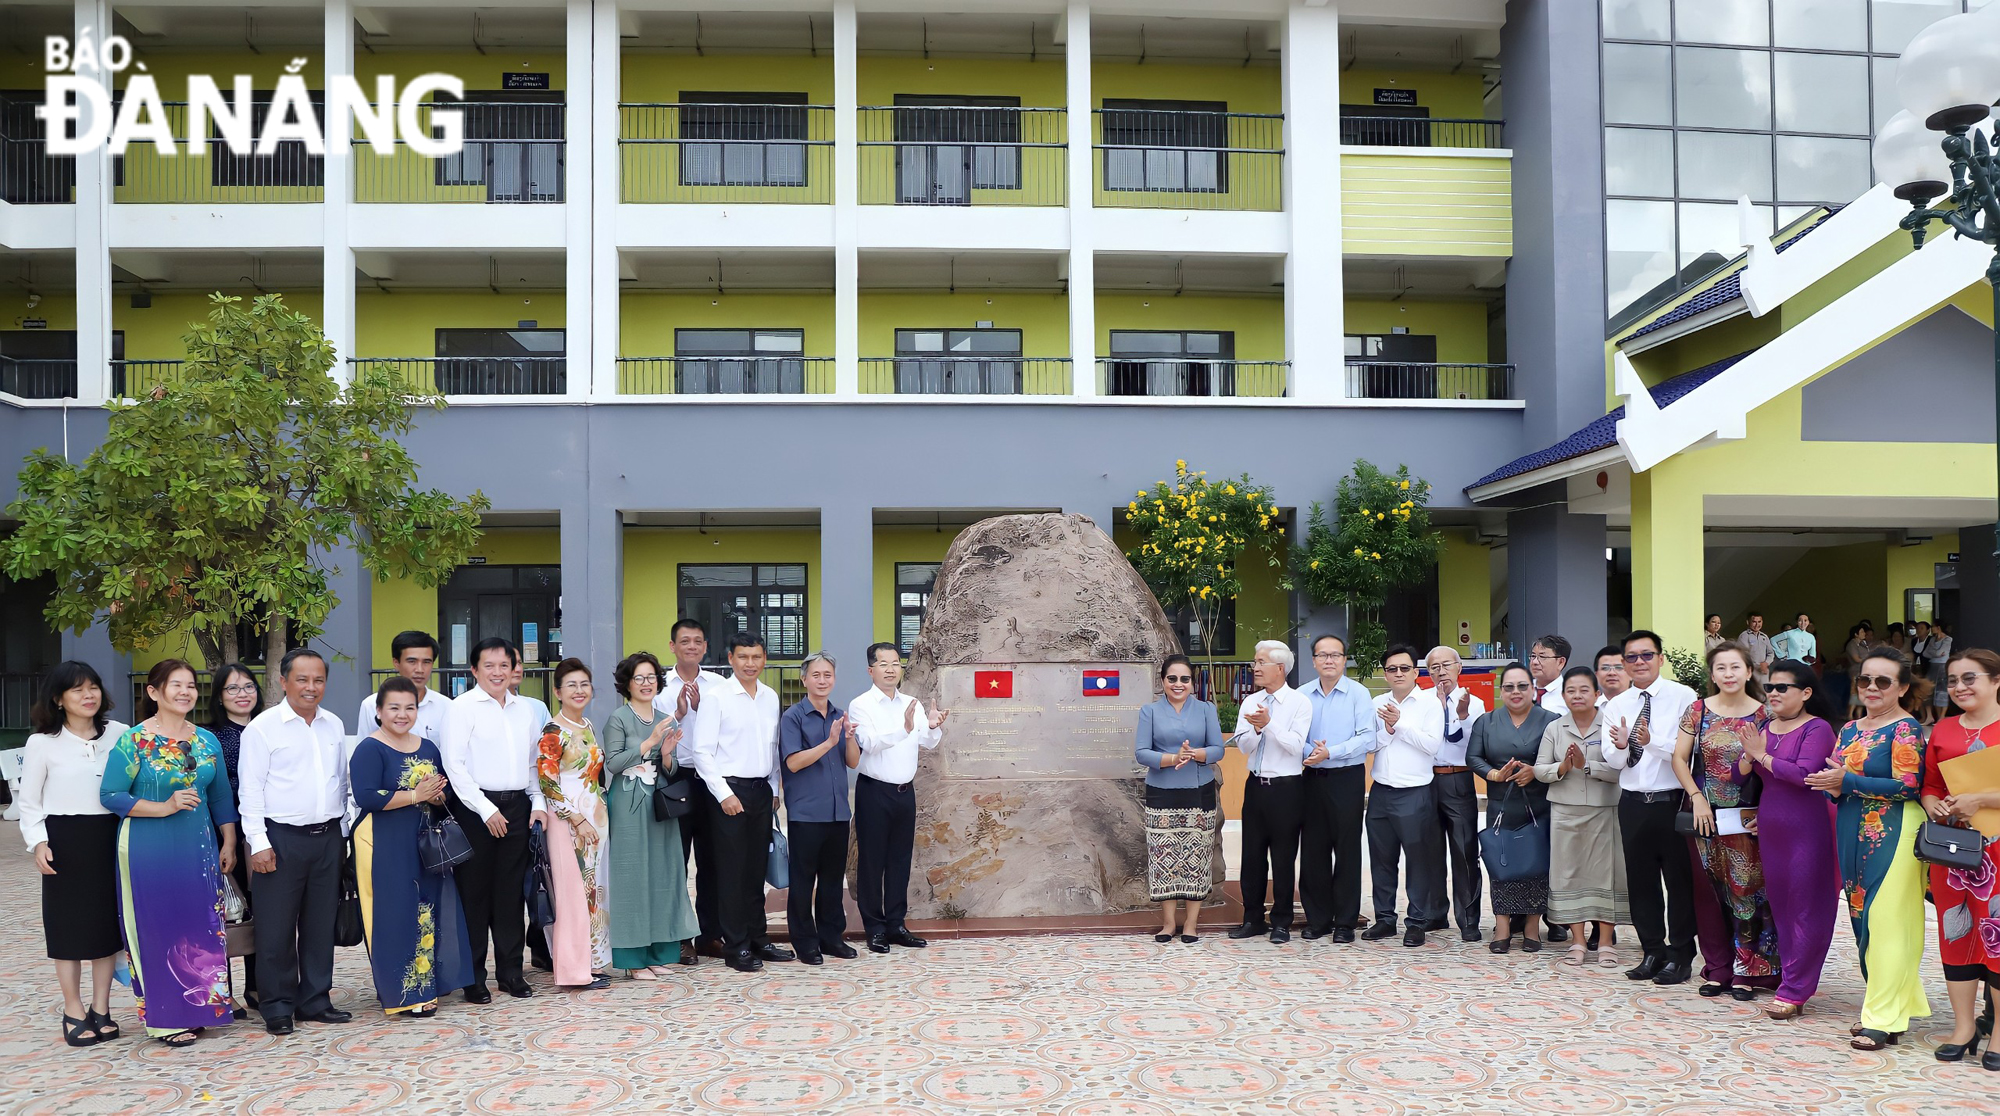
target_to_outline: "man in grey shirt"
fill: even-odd
[[[1747,652],[1753,669],[1760,683],[1767,680],[1770,667],[1775,660],[1775,654],[1770,636],[1764,632],[1764,618],[1762,613],[1753,611],[1749,614],[1746,629],[1737,636],[1737,641]]]

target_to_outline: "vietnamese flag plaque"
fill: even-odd
[[[1093,697],[1116,696],[1120,695],[1120,673],[1116,670],[1083,670],[1082,675],[1082,691],[1085,696]]]
[[[975,672],[974,681],[974,697],[979,698],[1013,698],[1013,670],[980,670]]]

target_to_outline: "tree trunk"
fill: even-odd
[[[210,671],[231,660],[226,654],[226,648],[217,642],[217,634],[213,629],[198,627],[192,632],[197,650]]]
[[[241,649],[239,645],[237,624],[232,623],[222,627],[218,634],[220,641],[220,658],[211,664],[211,669],[241,660]]]
[[[279,668],[284,655],[289,650],[287,618],[282,610],[274,606],[266,617],[265,650],[264,706],[268,708],[277,704],[283,696],[280,680]]]

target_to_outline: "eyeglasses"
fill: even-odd
[[[1659,653],[1655,651],[1642,651],[1638,652],[1625,652],[1622,657],[1625,662],[1634,664],[1654,661]]]
[[[1530,661],[1550,661],[1558,659],[1562,657],[1549,652],[1533,652],[1529,657]]]
[[[1764,687],[1769,693],[1776,694],[1783,694],[1791,691],[1795,689],[1803,689],[1804,687],[1791,683],[1769,683]]]
[[[634,674],[630,680],[630,685],[653,684],[657,684],[660,677],[656,674],[649,673],[647,674]]]
[[[1405,664],[1401,665],[1386,665],[1382,668],[1385,674],[1402,674],[1411,672],[1417,669],[1412,665]]]
[[[1855,681],[1857,688],[1886,691],[1899,684],[1901,679],[1889,676],[1861,675],[1856,677]]]
[[[1191,675],[1168,675],[1163,680],[1168,683],[1190,683],[1194,680]]]
[[[1533,685],[1529,683],[1508,683],[1501,685],[1500,689],[1504,692],[1512,693],[1519,692],[1528,692],[1533,689]]]
[[[1344,653],[1338,652],[1332,652],[1330,653],[1314,653],[1312,657],[1315,661],[1336,661],[1343,660],[1347,657]]]
[[[1961,674],[1947,678],[1948,688],[1955,688],[1969,689],[1974,687],[1979,679],[1994,676],[1983,672]]]
[[[586,680],[573,680],[571,681],[566,681],[560,688],[565,691],[581,691],[590,689],[592,685],[590,681]]]
[[[231,696],[256,695],[259,691],[259,687],[254,683],[241,683],[224,686],[222,693]]]

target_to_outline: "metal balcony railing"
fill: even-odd
[[[1517,398],[1514,392],[1514,366],[1509,364],[1465,363],[1424,363],[1347,360],[1347,397],[1378,399],[1510,400]]]
[[[1067,204],[1066,110],[1058,108],[930,106],[866,106],[858,109],[859,198],[862,204],[940,206],[1061,206]]]
[[[28,138],[0,135],[0,200],[13,204],[66,204],[74,201],[75,163],[73,155],[48,155],[45,142],[40,137]]]
[[[1034,357],[959,357],[925,356],[861,358],[860,365],[860,391],[871,394],[1068,395],[1072,390],[1070,358]]]
[[[1341,144],[1349,146],[1429,147],[1471,149],[1495,149],[1504,147],[1504,124],[1501,120],[1412,118],[1381,116],[1353,115],[1340,118]]]
[[[828,394],[833,390],[834,359],[826,357],[729,358],[725,357],[618,357],[619,395],[697,394]]]
[[[1095,205],[1103,207],[1268,211],[1282,210],[1283,115],[1140,109],[1100,109],[1095,111]]]
[[[163,155],[149,144],[131,144],[124,155],[113,158],[113,200],[119,203],[276,202],[320,202],[324,195],[324,158],[310,154],[302,141],[282,141],[270,155],[233,155],[210,120],[209,142],[202,155],[191,154],[185,145],[177,142],[174,155]],[[168,101],[162,105],[165,120],[175,138],[187,135],[188,104]],[[252,102],[252,139],[261,131],[271,102]]]
[[[137,360],[116,360],[111,362],[111,387],[110,394],[112,398],[141,399],[150,397],[153,392],[178,380],[185,362],[178,359],[141,359]]]
[[[30,359],[0,356],[0,392],[24,399],[60,399],[77,397],[78,388],[78,365],[76,359]]]
[[[554,710],[557,705],[552,684],[553,666],[526,665],[518,691],[520,695],[535,698]],[[468,691],[478,685],[470,667],[458,666],[439,666],[433,673],[428,683],[429,687],[449,697],[455,697]],[[371,669],[368,681],[371,693],[377,692],[384,681],[398,674],[394,669]]]
[[[456,113],[462,120],[464,143],[459,153],[440,157],[422,156],[398,139],[392,154],[380,154],[359,135],[352,141],[355,201],[367,203],[463,203],[554,204],[565,198],[565,105],[560,101],[515,102],[447,101],[417,106],[419,126],[436,134],[435,113]]]
[[[647,203],[709,203],[746,202],[796,204],[830,204],[833,200],[833,108],[822,105],[786,104],[626,103],[619,105],[621,201]]]
[[[1286,395],[1290,361],[1182,360],[1099,358],[1097,364],[1099,394],[1107,396],[1195,397],[1277,397]]]
[[[420,394],[463,395],[561,395],[567,392],[566,357],[491,356],[479,357],[459,356],[455,357],[404,357],[354,358],[351,362],[358,372],[364,366],[385,369],[400,379],[409,391]]]

